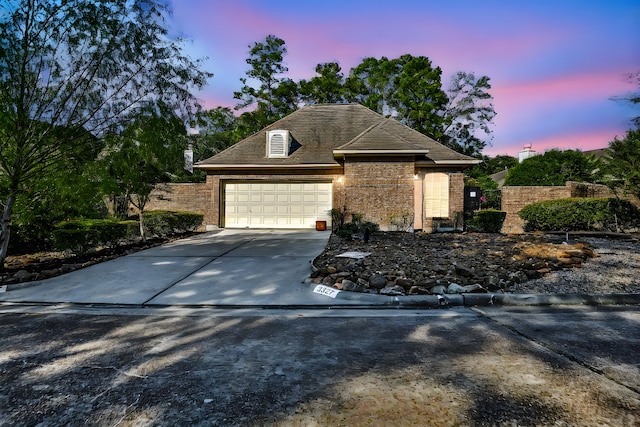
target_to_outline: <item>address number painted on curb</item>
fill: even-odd
[[[327,296],[332,298],[336,298],[340,291],[334,288],[323,285],[317,285],[314,289],[314,293],[316,293]]]

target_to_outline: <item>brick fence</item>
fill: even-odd
[[[508,186],[502,187],[502,202],[501,209],[507,213],[502,229],[502,233],[513,234],[519,234],[523,233],[524,220],[519,217],[518,212],[527,205],[547,200],[551,200],[574,197],[599,198],[613,197],[615,196],[609,188],[603,185],[572,182],[567,182],[565,186]]]
[[[168,184],[161,184],[157,185],[150,195],[150,199],[145,208],[147,210],[187,211],[196,213],[205,214],[206,208],[211,202],[211,193],[210,186],[205,183],[170,183]]]

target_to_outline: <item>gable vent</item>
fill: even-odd
[[[269,158],[284,158],[288,157],[291,139],[290,134],[288,130],[273,130],[267,132],[267,154]]]

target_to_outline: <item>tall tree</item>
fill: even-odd
[[[335,62],[317,64],[315,71],[319,75],[308,81],[302,79],[299,83],[301,100],[309,104],[324,103],[345,103],[345,78],[339,64]]]
[[[492,88],[486,75],[478,78],[473,73],[463,72],[457,72],[452,76],[450,84],[447,89],[448,102],[445,108],[444,117],[445,128],[442,140],[444,144],[457,151],[472,156],[480,156],[483,149],[489,144],[492,132],[490,125],[496,113],[491,102],[493,98],[488,91]]]
[[[630,92],[626,95],[613,97],[612,99],[616,101],[621,101],[629,103],[637,107],[640,106],[640,70],[633,72],[628,74],[626,77],[629,82],[630,83],[636,86],[635,90]],[[640,114],[631,119],[632,124],[637,128],[640,128]]]
[[[370,57],[364,59],[359,65],[351,69],[349,75],[345,81],[346,97],[349,102],[358,103],[367,107],[372,110],[384,115],[390,115],[389,99],[393,82],[392,65],[388,58],[384,57],[379,59]]]
[[[509,170],[504,185],[511,186],[564,186],[567,181],[588,182],[600,182],[602,175],[602,166],[599,161],[577,150],[550,150],[541,155],[528,158]]]
[[[442,139],[444,121],[441,112],[447,103],[447,96],[442,89],[441,76],[442,72],[440,67],[433,67],[430,59],[422,56],[403,55],[399,58],[391,61],[393,73],[392,88],[389,104],[396,112],[399,120],[410,127],[437,140]]]
[[[366,58],[356,67],[352,69],[346,81],[347,99],[351,102],[360,103],[381,114],[394,117],[403,123],[414,129],[435,139],[440,139],[443,134],[443,114],[448,98],[442,89],[441,78],[441,68],[433,67],[429,58],[422,56],[403,55],[391,60],[385,57],[379,59],[373,58]]]
[[[240,79],[243,85],[240,91],[234,92],[234,98],[240,101],[236,106],[238,110],[253,106],[254,110],[243,113],[240,118],[245,124],[244,136],[258,130],[296,110],[298,101],[298,85],[292,80],[281,76],[289,72],[283,61],[287,51],[284,40],[272,35],[268,35],[264,42],[257,42],[250,46],[249,56],[246,61],[250,67],[246,73],[247,77]],[[257,87],[251,84],[250,79],[257,83]]]
[[[622,188],[626,194],[630,194],[640,200],[640,129],[629,130],[624,139],[615,138],[609,145],[608,152],[609,158],[605,159],[606,165],[607,178],[605,182],[612,188]]]
[[[12,209],[25,184],[45,176],[47,170],[64,166],[64,160],[71,147],[83,145],[87,131],[99,138],[109,130],[121,129],[142,106],[160,101],[186,117],[199,107],[190,89],[204,86],[211,75],[200,70],[200,62],[192,60],[183,53],[183,41],[170,39],[165,18],[169,11],[162,0],[5,0],[0,6],[0,151],[0,180],[6,183],[2,195],[4,205],[0,236],[0,267],[7,255]],[[56,129],[65,128],[64,135],[56,135]]]
[[[109,154],[102,160],[105,167],[105,177],[103,184],[107,193],[114,193],[125,197],[138,211],[141,238],[145,239],[144,212],[151,192],[158,183],[170,181],[172,173],[181,169],[184,165],[183,150],[187,147],[186,129],[183,121],[164,105],[160,104],[157,108],[142,112],[136,120],[123,131],[107,138],[109,142]]]

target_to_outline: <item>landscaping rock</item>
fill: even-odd
[[[385,276],[378,274],[374,274],[369,277],[369,286],[374,287],[372,288],[380,289],[384,288],[387,284],[387,280]]]
[[[384,288],[379,291],[380,295],[394,296],[398,296],[405,295],[405,292],[404,288],[398,285],[392,285]]]
[[[464,292],[464,287],[456,283],[452,283],[450,284],[449,284],[446,290],[446,293],[451,294],[459,294]]]
[[[364,286],[358,283],[352,281],[348,279],[343,279],[341,283],[342,287],[342,290],[346,291],[359,292],[364,292],[365,288]]]
[[[580,266],[595,255],[592,245],[582,242],[563,244],[564,236],[534,234],[511,236],[496,234],[468,233],[461,234],[445,233],[430,234],[395,232],[380,232],[368,243],[346,241],[332,234],[324,252],[314,262],[315,269],[329,276],[329,271],[342,272],[341,276],[355,282],[360,278],[367,280],[368,284],[361,283],[368,291],[389,288],[392,283],[402,288],[405,293],[424,292],[415,287],[427,289],[432,293],[443,294],[450,283],[454,283],[473,292],[482,292],[476,285],[489,292],[509,292],[509,287],[539,278],[557,271]],[[362,260],[342,260],[336,256],[350,251],[363,251],[371,254]]]

